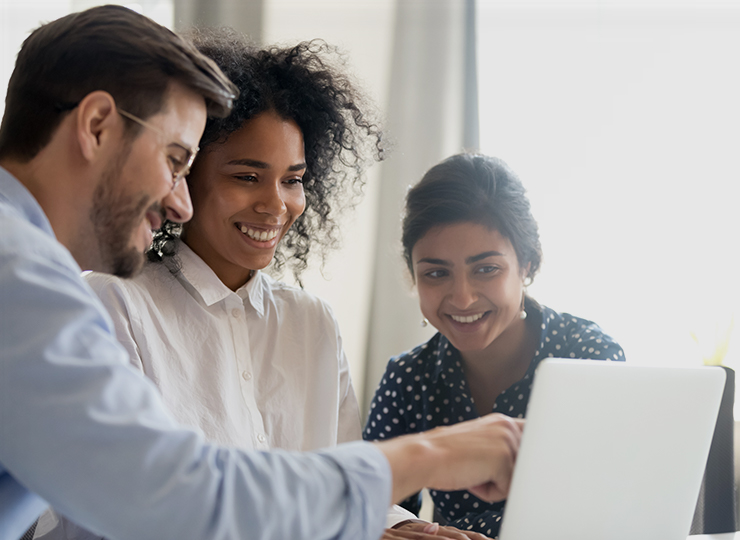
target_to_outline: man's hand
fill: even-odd
[[[451,490],[467,489],[480,498],[487,501],[496,501],[506,498],[510,485],[512,473],[521,438],[524,422],[499,414],[491,414],[478,419],[432,430],[376,443],[388,460],[393,474],[393,501],[398,502],[425,487],[440,490]]]
[[[386,529],[382,539],[383,540],[413,539],[414,540],[430,540],[442,538],[448,538],[460,540],[490,540],[488,537],[476,532],[459,530],[453,527],[443,527],[436,523],[417,522],[409,521],[393,529]]]

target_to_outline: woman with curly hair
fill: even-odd
[[[200,142],[201,154],[188,178],[195,209],[198,209],[200,189],[208,181],[200,179],[213,171],[205,163],[208,157],[228,144],[245,153],[250,146],[234,142],[254,121],[271,116],[299,130],[306,168],[298,171],[306,208],[295,215],[295,222],[281,234],[282,239],[272,253],[275,269],[290,266],[297,281],[306,267],[310,249],[318,249],[324,256],[327,248],[335,246],[337,226],[335,218],[341,207],[356,200],[364,183],[363,173],[367,166],[383,158],[380,128],[372,118],[369,105],[350,79],[332,64],[330,60],[339,60],[337,50],[319,39],[287,48],[256,48],[230,28],[216,30],[196,30],[190,35],[197,47],[218,64],[240,90],[231,115],[225,118],[210,118]],[[168,222],[156,235],[149,256],[150,260],[161,261],[175,252],[180,225]],[[185,227],[182,236],[186,245],[201,221],[203,213],[199,213]],[[229,171],[229,176],[238,176],[237,172]]]
[[[200,428],[209,440],[246,449],[314,450],[361,438],[360,414],[336,321],[328,304],[303,290],[277,281],[262,272],[272,261],[279,268],[289,267],[298,280],[311,252],[335,245],[338,211],[354,202],[361,191],[365,167],[382,158],[381,133],[362,97],[349,78],[336,69],[337,52],[322,41],[304,42],[290,48],[255,48],[230,29],[194,32],[192,39],[202,52],[212,58],[241,91],[228,118],[209,118],[187,181],[193,205],[193,219],[182,227],[170,222],[157,232],[142,273],[127,281],[103,274],[90,274],[87,279],[112,316],[119,339],[127,349],[134,364],[156,384],[174,416],[184,424]],[[99,538],[65,520],[46,515],[38,525],[37,538]]]

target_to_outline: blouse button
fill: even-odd
[[[243,371],[242,373],[242,377],[246,380],[248,381],[251,380],[252,376],[252,374],[251,373],[247,371]]]
[[[235,308],[233,309],[232,309],[231,313],[234,318],[239,318],[241,313],[241,312],[239,309]]]
[[[267,440],[266,439],[265,435],[261,434],[259,434],[257,438],[258,438],[259,442],[263,443]]]

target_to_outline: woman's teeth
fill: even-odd
[[[484,313],[479,313],[479,314],[468,316],[464,316],[450,315],[453,320],[459,323],[471,323],[476,321],[483,317]]]
[[[257,231],[242,225],[240,231],[255,241],[264,242],[271,240],[277,236],[279,230],[275,229],[268,231]]]

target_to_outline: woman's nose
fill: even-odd
[[[464,277],[454,279],[450,293],[450,303],[456,308],[462,310],[466,309],[472,305],[477,299],[477,294],[474,288],[471,284],[468,279]]]
[[[255,211],[276,216],[283,215],[286,211],[286,207],[281,188],[281,182],[270,182],[265,184],[259,191],[258,199],[255,205]]]

